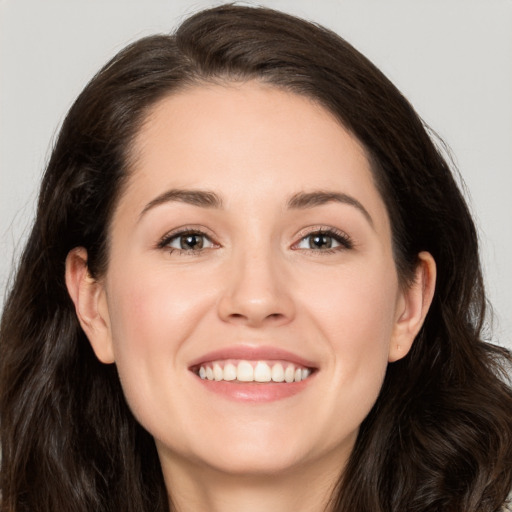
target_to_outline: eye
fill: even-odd
[[[346,249],[351,249],[353,245],[347,234],[333,230],[318,230],[308,234],[308,235],[302,238],[293,248],[297,249],[307,250],[324,251]]]
[[[199,231],[189,230],[171,234],[165,236],[158,245],[160,248],[171,249],[171,253],[176,250],[182,252],[196,252],[215,247],[215,245],[207,235]]]

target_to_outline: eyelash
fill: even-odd
[[[185,249],[170,247],[170,245],[173,241],[182,237],[194,235],[200,237],[202,237],[210,242],[213,247],[218,246],[211,238],[210,236],[200,229],[191,227],[186,227],[166,234],[157,244],[157,248],[167,250],[171,254],[176,252],[183,255],[198,254],[206,250],[210,249],[210,247],[206,248],[202,247],[198,249]]]
[[[354,244],[349,235],[342,231],[334,228],[317,227],[308,228],[307,232],[302,232],[300,235],[300,240],[294,244],[293,243],[292,249],[297,250],[306,250],[323,255],[332,254],[340,251],[349,250],[354,248]],[[339,244],[339,246],[330,248],[316,250],[311,248],[301,249],[298,245],[309,238],[314,236],[322,236],[330,238]]]
[[[294,243],[291,248],[295,250],[311,251],[325,255],[335,253],[340,251],[353,249],[354,244],[351,238],[345,233],[339,230],[332,228],[318,227],[308,228],[308,232],[301,232],[299,241]],[[158,242],[157,248],[166,250],[171,254],[175,253],[193,255],[218,246],[211,238],[210,236],[200,229],[191,227],[186,227],[179,230],[168,233]],[[198,249],[183,249],[174,248],[169,245],[175,240],[188,235],[203,237],[211,243],[213,247],[202,247]],[[340,245],[332,248],[321,249],[301,248],[297,246],[312,236],[322,236],[330,238]]]

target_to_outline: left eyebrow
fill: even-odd
[[[292,196],[287,203],[287,207],[290,209],[307,209],[326,204],[332,202],[336,202],[349,205],[354,207],[361,212],[372,227],[374,227],[374,222],[370,214],[360,201],[349,195],[344,193],[328,191],[314,191],[312,192],[300,192]]]

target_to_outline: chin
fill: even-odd
[[[248,450],[244,447],[233,447],[213,457],[209,460],[202,460],[206,465],[212,469],[225,474],[229,474],[233,476],[248,477],[257,477],[272,476],[289,472],[300,466],[302,459],[298,453],[292,454],[283,453],[278,450],[269,451],[257,450]]]
[[[194,461],[197,466],[217,471],[221,473],[242,476],[256,476],[273,475],[289,471],[306,459],[308,453],[312,452],[311,437],[294,440],[294,434],[287,429],[288,436],[283,436],[282,425],[274,429],[268,429],[268,424],[266,430],[244,428],[238,429],[226,428],[222,435],[211,429],[203,436],[197,436],[196,439],[200,439],[199,443],[189,444],[185,452],[182,444],[168,450],[181,459]]]

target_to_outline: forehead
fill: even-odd
[[[204,188],[219,191],[221,195],[235,195],[245,188],[251,188],[251,198],[265,198],[283,202],[295,193],[312,189],[336,190],[344,193],[357,194],[364,200],[379,201],[380,197],[373,182],[373,174],[364,147],[329,111],[309,98],[257,82],[199,85],[177,92],[163,99],[152,108],[135,140],[130,177],[126,193],[134,192],[142,200],[147,201],[167,188]]]

